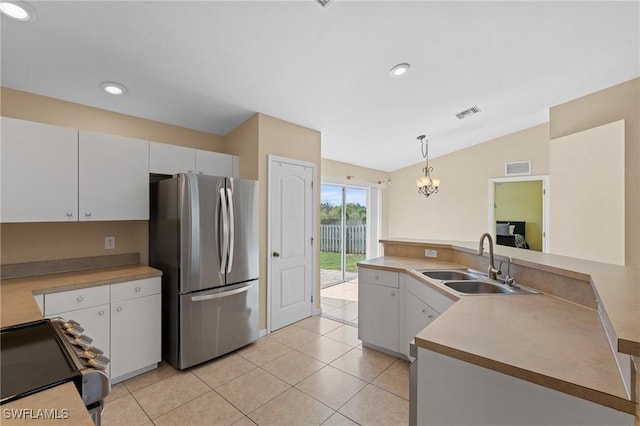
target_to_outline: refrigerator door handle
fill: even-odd
[[[228,263],[226,271],[229,273],[232,271],[233,264],[234,250],[235,230],[234,219],[234,207],[232,190],[229,188],[227,188],[228,203],[229,207],[228,213],[229,223],[229,232],[228,255]]]
[[[229,249],[228,245],[229,241],[229,233],[228,212],[228,208],[225,188],[220,188],[220,197],[222,205],[222,215],[221,213],[223,224],[223,233],[221,237],[222,238],[223,246],[221,251],[221,255],[220,274],[224,275],[226,270],[227,260],[228,262]]]
[[[212,294],[195,296],[191,296],[191,301],[196,302],[210,300],[217,299],[234,295],[249,291],[253,287],[254,283],[251,284],[244,287],[225,292],[221,292]]]

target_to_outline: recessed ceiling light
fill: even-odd
[[[102,89],[107,93],[113,95],[120,95],[124,94],[127,90],[127,89],[124,85],[114,82],[105,82],[101,83],[101,85]]]
[[[34,21],[37,15],[34,8],[22,1],[18,0],[12,1],[0,1],[0,12],[9,17],[16,20],[25,22],[28,21]]]
[[[390,75],[394,77],[398,77],[404,75],[410,68],[410,64],[406,63],[402,63],[395,65],[390,71]]]

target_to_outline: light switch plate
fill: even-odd
[[[425,249],[425,257],[436,258],[437,258],[437,250],[433,249]]]

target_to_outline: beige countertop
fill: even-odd
[[[161,271],[142,265],[130,265],[71,272],[60,273],[30,277],[3,279],[0,288],[0,325],[3,327],[42,319],[42,315],[34,299],[34,294],[43,294],[116,283],[140,279],[161,276]],[[86,409],[82,400],[73,383],[67,383],[48,390],[2,405],[3,413],[2,424],[19,424],[34,423],[43,424],[64,422],[68,424],[92,426],[93,422]],[[24,419],[10,418],[5,417],[5,409],[23,409],[26,415],[37,416],[39,409],[55,410],[58,418],[46,420],[41,418]],[[64,416],[64,410],[68,410],[68,417]]]
[[[387,256],[358,263],[362,266],[405,272],[451,298],[458,301],[415,337],[418,346],[576,396],[632,414],[637,415],[638,405],[628,397],[598,311],[545,294],[521,295],[459,295],[438,282],[415,273],[413,269],[461,268],[466,266],[453,263],[413,258]],[[442,248],[451,248],[449,244],[443,243]]]
[[[43,319],[33,296],[37,294],[45,294],[116,283],[133,280],[161,276],[161,272],[151,267],[140,265],[129,265],[73,272],[69,272],[10,279],[3,279],[0,288],[0,327],[3,327]]]
[[[640,271],[626,267],[551,254],[502,246],[495,246],[495,252],[497,256],[511,256],[514,264],[527,266],[569,277],[589,280],[596,295],[615,333],[618,343],[618,351],[631,355],[640,356]],[[478,243],[435,240],[403,239],[390,239],[380,240],[384,243],[415,245],[425,245],[452,249],[474,254],[477,253]]]
[[[41,424],[59,424],[64,423],[82,426],[95,426],[88,412],[73,383],[69,382],[12,402],[2,405],[3,414],[1,424],[6,425]]]

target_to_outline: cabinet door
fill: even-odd
[[[398,352],[398,337],[399,289],[391,287],[376,285],[364,282],[359,284],[359,302],[358,333],[359,339],[366,343],[372,344],[387,349],[391,351]]]
[[[149,151],[149,161],[150,173],[173,175],[180,173],[195,173],[196,149],[175,145],[150,142]]]
[[[423,330],[427,325],[437,317],[438,313],[410,292],[407,292],[406,305],[406,331],[404,336],[404,340],[401,344],[400,351],[408,356],[409,353],[409,344],[419,332]]]
[[[111,378],[116,381],[125,375],[157,363],[161,360],[161,297],[158,293],[154,295],[121,301],[111,304]]]
[[[74,129],[2,117],[1,125],[0,152],[1,162],[0,173],[2,201],[0,215],[2,222],[57,222],[78,220],[77,194],[78,190],[78,131]]]
[[[84,330],[83,334],[93,339],[91,345],[103,351],[106,356],[110,358],[110,306],[108,303],[101,305],[70,311],[58,313],[53,315],[48,315],[47,318],[58,317],[68,320],[76,320]]]
[[[200,150],[196,150],[196,169],[198,174],[212,175],[214,176],[233,177],[233,157],[232,155]]]
[[[148,142],[124,137],[90,132],[79,131],[79,212],[80,220],[147,220],[149,216],[148,206],[149,202],[148,192],[149,184],[149,153]]]

